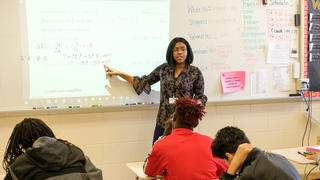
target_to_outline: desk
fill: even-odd
[[[313,160],[306,159],[305,157],[297,153],[299,152],[297,151],[304,152],[306,151],[306,147],[295,147],[297,148],[293,148],[279,149],[271,150],[272,153],[279,154],[287,158],[287,159],[299,164],[315,164],[315,161]]]
[[[138,179],[145,180],[150,180],[163,179],[162,176],[156,177],[151,177],[146,175],[143,170],[143,163],[145,162],[130,162],[132,163],[127,163],[126,165],[131,171],[135,173],[136,177],[136,180],[140,180]]]

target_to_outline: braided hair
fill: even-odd
[[[55,136],[53,132],[42,120],[35,118],[25,118],[24,120],[19,123],[15,126],[9,139],[6,147],[6,151],[4,155],[4,158],[2,163],[3,167],[8,174],[9,170],[9,166],[15,161],[15,159],[25,152],[28,148],[32,147],[32,145],[39,137],[46,136],[55,138]]]
[[[204,110],[205,106],[200,103],[198,103],[198,101],[186,96],[183,97],[178,99],[177,99],[175,103],[176,103],[176,116],[179,117],[181,122],[190,126],[193,128],[197,126],[199,122],[199,120],[202,120],[202,118],[206,112]]]

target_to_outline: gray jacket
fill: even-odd
[[[83,153],[81,149],[73,145],[70,146],[60,141],[50,137],[41,137],[34,142],[33,146],[15,160],[13,164],[11,164],[9,168],[10,172],[6,177],[6,179],[21,180],[66,180],[102,180],[102,174],[101,170],[96,168],[91,162]]]
[[[230,175],[225,172],[220,178],[220,180],[233,180],[231,179],[240,180],[301,180],[301,178],[294,166],[283,156],[263,151],[258,148],[254,148],[248,155],[248,156],[240,168],[238,174],[234,176]]]

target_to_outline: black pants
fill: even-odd
[[[154,132],[153,140],[152,147],[156,141],[157,141],[159,137],[163,135],[164,131],[164,128],[159,125],[156,123],[155,129]]]

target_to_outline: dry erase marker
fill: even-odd
[[[136,103],[127,103],[124,105],[136,105]]]
[[[102,104],[99,104],[95,105],[91,105],[91,107],[103,107],[103,105]]]

